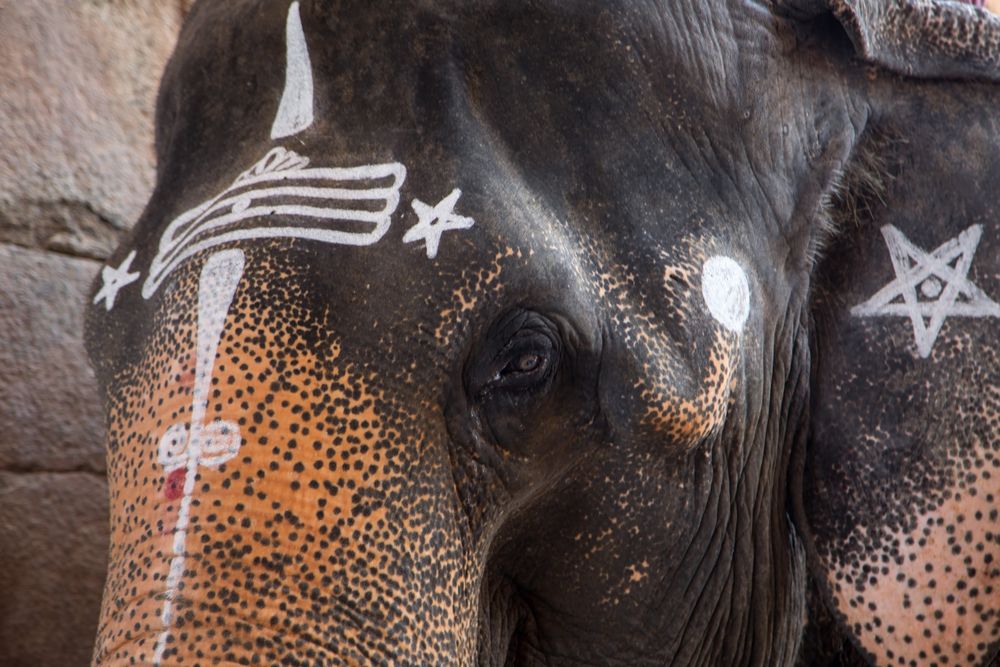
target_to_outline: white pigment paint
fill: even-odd
[[[441,235],[447,231],[462,230],[470,228],[475,224],[472,218],[461,216],[454,213],[454,208],[461,194],[461,190],[455,188],[447,197],[439,202],[436,206],[432,207],[415,198],[410,205],[418,217],[418,223],[406,232],[402,240],[407,243],[425,240],[427,257],[432,259],[437,256]]]
[[[105,301],[106,310],[111,312],[119,291],[139,278],[141,274],[137,272],[129,272],[130,265],[137,255],[133,249],[117,269],[108,266],[102,267],[102,286],[93,299],[93,304],[98,304],[101,300]]]
[[[269,137],[273,140],[292,136],[311,126],[314,120],[314,87],[312,69],[304,32],[301,21],[299,2],[292,3],[289,9],[286,22],[286,73],[284,90]]]
[[[741,331],[749,315],[750,305],[750,293],[747,275],[741,266],[731,258],[723,256],[713,256],[704,263],[702,271],[702,295],[711,315],[726,328],[735,332]]]
[[[202,270],[199,281],[196,362],[190,422],[171,425],[159,442],[158,461],[165,468],[165,476],[182,467],[185,471],[183,492],[172,542],[172,556],[167,577],[161,619],[163,627],[154,651],[154,665],[160,666],[174,619],[175,605],[185,566],[187,533],[197,472],[200,466],[216,467],[234,457],[242,445],[239,425],[219,419],[206,424],[206,416],[213,369],[226,318],[245,266],[244,254],[241,250],[229,249],[217,253],[208,258]]]
[[[895,278],[866,301],[852,308],[851,313],[858,317],[904,317],[911,320],[917,352],[923,359],[930,356],[944,323],[948,317],[1000,317],[1000,306],[969,280],[968,275],[983,232],[982,225],[974,225],[929,253],[917,247],[898,228],[887,224],[880,229],[889,252]]]
[[[309,240],[340,245],[365,246],[377,243],[387,232],[400,200],[400,189],[406,178],[406,169],[401,163],[389,163],[346,168],[308,168],[309,159],[277,146],[214,198],[182,214],[170,223],[163,234],[142,289],[143,298],[151,298],[167,276],[184,261],[202,250],[235,241],[286,238]],[[311,220],[313,224],[275,225],[273,221],[288,217]],[[253,219],[254,225],[238,224]]]

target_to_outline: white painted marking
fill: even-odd
[[[919,355],[923,358],[929,357],[943,325],[948,317],[1000,317],[1000,306],[967,278],[982,234],[982,225],[974,225],[929,253],[918,248],[897,228],[891,225],[881,227],[896,277],[867,301],[852,308],[851,313],[859,317],[893,316],[910,318],[913,327],[915,342]],[[921,301],[917,293],[917,287],[926,300]]]
[[[208,258],[202,270],[199,283],[196,363],[190,422],[173,424],[161,438],[158,450],[158,460],[167,475],[180,468],[185,468],[183,494],[172,541],[172,557],[168,573],[161,619],[163,628],[155,646],[154,665],[160,666],[174,619],[174,606],[184,571],[187,532],[197,472],[200,466],[217,467],[235,456],[242,444],[239,426],[235,423],[218,420],[206,424],[206,413],[214,363],[228,312],[245,267],[244,252],[230,248]]]
[[[130,265],[137,255],[133,249],[117,269],[109,266],[102,267],[102,287],[93,300],[93,304],[98,304],[101,300],[105,300],[106,311],[111,311],[113,307],[118,293],[121,289],[135,281],[141,276],[139,272],[129,272]]]
[[[722,256],[715,256],[708,259],[703,265],[702,282],[702,295],[711,315],[726,328],[735,332],[741,331],[749,315],[750,303],[750,293],[747,275],[741,266],[731,258]]]
[[[418,223],[406,232],[403,238],[404,244],[425,239],[427,256],[432,259],[436,257],[438,250],[441,236],[445,231],[461,230],[471,228],[474,224],[474,219],[454,214],[453,210],[462,192],[458,189],[454,189],[450,194],[433,208],[417,199],[413,200],[411,205],[418,218]],[[436,220],[439,224],[433,224]]]
[[[158,250],[142,288],[143,298],[150,299],[168,275],[184,261],[202,250],[234,241],[261,239],[292,238],[342,245],[365,246],[377,243],[387,232],[400,198],[400,189],[406,177],[406,169],[401,163],[389,163],[346,168],[307,168],[310,160],[278,146],[273,149],[216,197],[182,214],[170,223],[161,237]],[[272,221],[290,217],[323,221],[317,226],[291,224],[271,226]],[[361,230],[337,229],[335,223],[346,223]],[[239,225],[244,220],[257,220],[254,225]]]
[[[286,24],[286,74],[284,91],[269,135],[272,140],[292,136],[309,127],[314,122],[314,87],[311,63],[300,16],[299,1],[291,4],[288,12]]]

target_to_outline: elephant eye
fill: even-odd
[[[538,354],[528,353],[520,356],[514,364],[510,364],[504,369],[510,372],[517,372],[526,373],[534,371],[542,366],[545,360],[543,356]]]
[[[507,363],[496,375],[493,379],[493,384],[530,381],[529,375],[542,375],[547,369],[549,360],[547,355],[539,352],[525,352],[518,355]]]
[[[485,400],[495,395],[504,395],[513,396],[533,393],[542,389],[549,383],[557,366],[559,349],[555,339],[555,333],[545,326],[533,326],[529,325],[518,330],[495,355],[489,363],[483,377],[484,381],[475,393],[479,400]]]

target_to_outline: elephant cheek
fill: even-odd
[[[1000,564],[995,560],[1000,541],[996,499],[1000,494],[1000,483],[987,475],[965,489],[953,491],[951,498],[933,509],[915,514],[904,529],[893,532],[882,529],[874,542],[872,532],[858,531],[843,547],[820,556],[830,574],[828,580],[837,606],[860,645],[876,658],[876,664],[981,664],[1000,637]]]
[[[735,360],[738,353],[738,339],[733,335],[718,331],[709,352],[706,364],[695,373],[688,374],[683,383],[677,381],[675,369],[660,367],[647,375],[656,381],[642,387],[642,400],[647,406],[644,422],[652,427],[659,434],[677,442],[696,443],[721,427],[725,419],[727,404],[732,390]],[[686,391],[678,388],[685,385],[695,389]],[[693,383],[689,380],[693,376],[699,379]]]
[[[475,615],[472,567],[463,550],[450,472],[414,419],[372,387],[368,375],[343,362],[335,341],[314,352],[290,344],[281,326],[270,326],[266,337],[257,326],[228,326],[212,369],[212,384],[203,411],[193,404],[198,378],[177,368],[181,350],[192,349],[197,333],[181,326],[155,344],[136,372],[116,389],[111,412],[109,471],[112,507],[112,548],[95,660],[98,665],[260,661],[264,664],[334,663],[365,664],[372,660],[418,664],[456,664],[471,660]],[[278,322],[262,312],[260,321]]]

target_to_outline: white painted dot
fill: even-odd
[[[702,294],[711,315],[729,330],[737,332],[741,331],[749,314],[750,302],[750,293],[748,279],[742,267],[732,259],[724,256],[715,256],[707,260],[703,265],[702,286]]]
[[[920,288],[921,294],[922,294],[929,299],[933,299],[939,296],[943,289],[942,283],[932,276],[931,276],[921,284]]]

